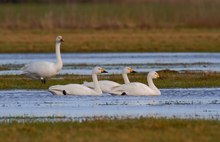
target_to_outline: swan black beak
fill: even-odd
[[[101,73],[108,73],[108,72],[104,70],[103,69]]]
[[[132,70],[131,73],[139,73],[136,71]]]
[[[64,42],[64,39],[60,39],[60,42]]]

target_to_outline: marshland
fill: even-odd
[[[10,0],[0,2],[0,123],[1,141],[101,141],[218,141],[220,138],[217,132],[220,130],[220,113],[219,109],[220,99],[220,14],[220,2],[216,0],[177,0],[140,0],[136,1],[128,0],[109,0],[105,1],[97,0],[86,1],[78,0],[73,1],[65,0],[40,0],[36,1],[32,0]],[[76,83],[80,84],[84,81],[92,81],[91,71],[94,66],[101,66],[110,73],[97,76],[99,80],[111,80],[123,84],[121,69],[126,66],[131,67],[139,73],[127,74],[131,82],[138,82],[147,83],[147,73],[152,70],[157,71],[161,78],[154,80],[155,85],[161,90],[161,96],[113,96],[107,93],[100,96],[54,96],[47,90],[51,85]],[[39,61],[46,61],[55,62],[55,37],[61,34],[65,41],[61,46],[61,54],[64,65],[59,74],[47,80],[46,84],[41,84],[40,80],[34,80],[22,75],[21,68],[28,63]]]

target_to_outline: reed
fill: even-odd
[[[0,26],[1,28],[12,29],[48,29],[50,30],[58,28],[71,29],[125,29],[129,28],[133,29],[166,28],[220,28],[220,16],[219,12],[220,6],[220,0],[212,0],[212,2],[205,0],[177,0],[179,1],[171,0],[140,0],[136,2],[128,0],[116,2],[115,0],[111,1],[111,0],[103,2],[98,1],[82,3],[68,2],[64,2],[59,4],[49,2],[49,4],[41,3],[40,4],[34,3],[5,4],[0,4],[0,20],[1,18]]]

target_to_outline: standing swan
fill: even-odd
[[[43,84],[47,83],[46,82],[46,78],[47,78],[51,77],[57,74],[61,69],[63,65],[60,52],[60,48],[61,42],[65,42],[64,41],[62,37],[63,36],[57,36],[56,41],[56,59],[57,59],[56,63],[48,62],[36,62],[25,65],[21,70],[23,71],[23,74],[34,79],[40,79]]]
[[[161,93],[159,89],[154,85],[153,80],[154,79],[159,78],[159,74],[154,71],[150,71],[152,72],[149,72],[147,78],[148,84],[150,86],[147,86],[147,85],[142,83],[136,82],[131,83],[122,85],[118,87],[114,87],[111,92],[112,95],[127,95],[144,96],[156,96],[161,95]]]
[[[54,95],[100,95],[102,94],[102,90],[100,88],[98,81],[97,74],[104,73],[108,73],[105,70],[100,67],[95,67],[92,71],[92,78],[95,85],[95,87],[96,88],[92,89],[80,84],[73,84],[61,85],[57,85],[49,87],[49,91]]]
[[[101,90],[105,93],[109,93],[111,92],[111,88],[122,85],[118,83],[113,81],[106,80],[103,80],[99,81],[99,82]],[[132,69],[133,68],[128,67],[124,67],[122,71],[122,76],[124,81],[124,85],[125,84],[131,83],[130,82],[127,75],[129,73],[135,73],[137,72]],[[86,82],[86,80],[83,84],[83,85],[88,87],[90,88],[94,88],[94,83],[92,82]]]

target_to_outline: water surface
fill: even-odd
[[[204,71],[220,71],[220,53],[63,53],[62,57],[64,64],[61,74],[91,74],[91,69],[95,66],[101,66],[106,69],[111,73],[120,73],[122,68],[125,66],[131,66],[136,70],[140,72],[147,72],[151,70],[160,70],[167,69],[179,71],[181,70]],[[20,68],[26,64],[37,61],[48,61],[55,62],[55,57],[54,52],[50,54],[0,54],[0,66],[8,66],[9,70],[0,71],[0,75],[7,74],[21,74]]]
[[[201,88],[197,89],[161,89],[162,95],[153,97],[145,96],[137,97],[139,96],[112,96],[108,94],[105,94],[101,96],[54,96],[50,93],[44,90],[12,90],[0,91],[0,118],[2,119],[6,117],[21,117],[44,118],[51,117],[58,118],[62,117],[69,118],[75,120],[86,118],[97,117],[112,117],[117,118],[130,117],[132,118],[144,116],[145,117],[166,117],[171,118],[175,117],[180,118],[195,118],[216,119],[220,119],[220,88]]]

